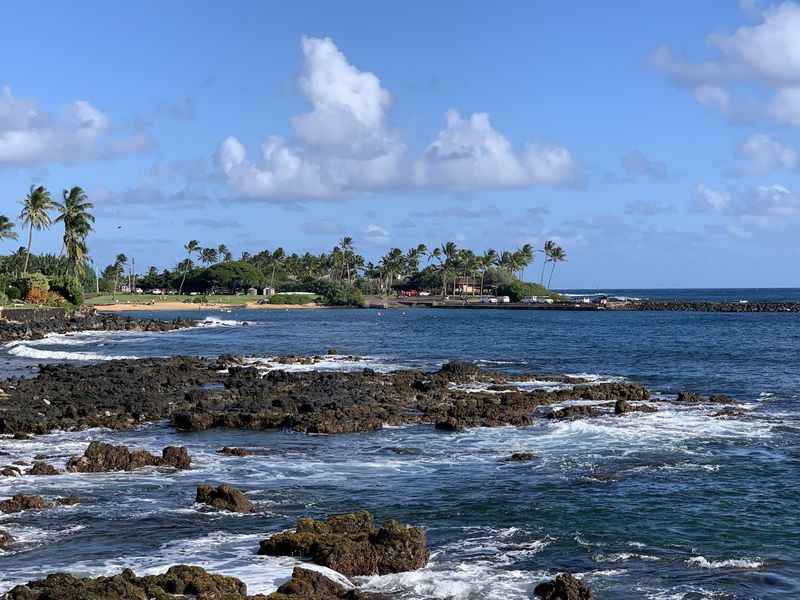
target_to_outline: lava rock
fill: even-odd
[[[699,394],[689,391],[681,391],[678,395],[676,401],[683,403],[697,403],[702,402],[702,398]]]
[[[295,566],[290,580],[279,587],[275,593],[268,596],[266,600],[388,600],[387,596],[380,594],[361,592],[355,589],[348,589],[319,572]]]
[[[27,471],[27,475],[41,476],[46,475],[57,475],[61,472],[56,468],[42,461],[36,461],[31,468]]]
[[[253,512],[256,510],[255,506],[246,496],[243,492],[229,485],[221,485],[215,488],[209,485],[201,485],[197,487],[195,502],[204,504],[222,510],[226,510],[231,512],[246,513]]]
[[[255,454],[255,452],[244,448],[232,447],[228,447],[226,446],[216,452],[222,454],[229,455],[233,456],[242,457],[250,456]]]
[[[590,417],[597,416],[599,413],[597,409],[591,406],[583,405],[577,405],[575,406],[570,406],[560,409],[551,411],[547,414],[547,418],[556,420],[571,419],[582,417]]]
[[[533,461],[537,458],[536,454],[529,452],[515,452],[509,456],[502,459],[501,458],[502,462],[515,462],[520,463]]]
[[[0,529],[0,550],[6,551],[9,550],[15,541],[13,537],[7,531]]]
[[[557,576],[554,580],[542,583],[536,586],[534,590],[534,595],[543,600],[592,600],[592,592],[588,587],[575,577],[568,573],[564,573]]]
[[[365,511],[332,517],[323,522],[307,518],[298,520],[295,531],[279,533],[261,542],[259,551],[261,555],[305,557],[320,565],[333,569],[347,576],[353,576],[394,573],[415,570],[425,566],[430,555],[424,531],[419,528],[405,526],[393,520],[388,520],[379,530],[375,527],[372,515]]]
[[[83,456],[71,458],[68,462],[67,469],[72,472],[91,473],[120,471],[131,471],[148,466],[169,466],[180,470],[190,468],[190,458],[185,448],[167,447],[162,450],[162,457],[158,457],[144,450],[137,450],[131,451],[125,446],[117,446],[104,442],[92,441],[86,450]]]
[[[5,513],[15,513],[30,510],[40,510],[50,508],[50,505],[40,496],[17,494],[11,498],[0,502],[0,512]]]

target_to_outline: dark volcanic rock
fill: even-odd
[[[71,506],[76,505],[80,503],[80,499],[76,496],[68,496],[64,497],[56,498],[55,504],[62,506]]]
[[[336,516],[322,522],[311,519],[299,519],[295,531],[279,533],[261,542],[259,554],[275,556],[294,556],[308,558],[316,563],[333,569],[347,576],[352,576],[394,573],[419,569],[426,565],[430,554],[426,544],[426,537],[423,529],[405,526],[393,520],[387,521],[382,528],[376,530],[371,513],[363,511],[358,513]]]
[[[127,569],[112,577],[82,578],[63,573],[48,575],[45,579],[39,580],[14,588],[7,593],[6,600],[177,600],[181,598],[194,598],[198,600],[256,600],[265,596],[247,596],[247,589],[244,583],[236,578],[212,574],[199,567],[180,565],[170,568],[165,574],[138,578],[131,570]]]
[[[240,457],[244,457],[253,455],[256,453],[245,448],[231,447],[224,447],[216,452],[227,455]]]
[[[221,485],[215,488],[209,485],[201,485],[197,487],[195,502],[202,503],[215,508],[232,512],[246,513],[255,511],[255,505],[247,498],[245,494],[236,488],[226,485]]]
[[[683,403],[697,403],[702,401],[702,397],[698,394],[688,391],[681,391],[678,395],[676,401]]]
[[[564,573],[557,576],[554,580],[542,583],[536,586],[534,590],[534,595],[543,600],[592,600],[592,592],[588,587],[569,573]]]
[[[22,475],[21,469],[15,466],[10,465],[0,468],[0,476],[11,477],[18,477]]]
[[[279,587],[276,592],[268,596],[266,600],[389,600],[386,595],[362,592],[354,589],[348,589],[318,572],[300,567],[295,567],[290,580]]]
[[[657,412],[657,408],[648,404],[631,404],[624,399],[620,399],[615,402],[614,413],[617,415],[622,415],[634,412],[643,412],[648,413]]]
[[[529,462],[534,460],[538,457],[536,454],[529,452],[516,452],[500,460],[503,462]]]
[[[601,413],[593,406],[578,405],[576,406],[571,406],[556,410],[554,410],[547,414],[548,418],[557,420],[566,419],[571,419],[581,417],[591,417],[596,416]]]
[[[455,382],[468,382],[476,380],[480,372],[480,368],[476,365],[471,363],[457,361],[454,361],[443,364],[438,373],[446,377],[448,381]]]
[[[186,448],[168,447],[163,449],[162,457],[158,457],[144,450],[129,451],[126,446],[117,446],[103,442],[95,441],[90,443],[83,456],[71,458],[68,462],[67,469],[73,472],[92,473],[118,471],[130,471],[148,466],[169,466],[179,469],[190,469],[190,461]]]
[[[42,461],[36,461],[33,465],[27,472],[28,475],[57,475],[61,472],[58,469]]]
[[[40,496],[34,496],[21,494],[17,494],[11,498],[0,502],[0,512],[5,513],[15,513],[30,510],[40,510],[50,508],[50,505]]]

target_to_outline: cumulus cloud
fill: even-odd
[[[732,197],[729,192],[712,188],[701,183],[695,186],[694,191],[694,204],[697,209],[705,211],[721,212],[729,208],[732,202]]]
[[[582,177],[579,165],[567,148],[556,145],[532,143],[518,153],[506,138],[492,127],[488,115],[479,112],[464,120],[455,110],[447,113],[447,124],[418,160],[411,159],[401,135],[389,125],[389,112],[393,98],[375,74],[361,70],[352,64],[330,39],[303,37],[301,46],[305,66],[299,80],[299,89],[310,105],[310,111],[291,119],[292,139],[275,136],[267,136],[256,159],[249,158],[247,150],[238,138],[231,136],[222,142],[216,153],[217,164],[232,188],[244,198],[273,200],[322,199],[357,193],[374,192],[403,187],[446,188],[455,190],[533,185],[564,185],[580,183]]]
[[[0,165],[24,166],[47,163],[57,163],[68,164],[149,151],[155,146],[155,141],[145,132],[136,132],[132,137],[113,137],[109,118],[102,112],[87,101],[79,100],[69,105],[60,116],[54,117],[43,111],[33,100],[16,98],[8,85],[0,93]]]
[[[390,234],[388,230],[381,226],[376,224],[368,224],[361,234],[361,239],[370,244],[379,245],[384,245],[388,243],[390,239]]]
[[[701,62],[692,62],[679,58],[666,46],[659,47],[651,57],[652,64],[667,74],[676,82],[691,89],[699,103],[712,108],[731,118],[764,117],[789,125],[800,125],[800,37],[796,34],[800,27],[800,5],[793,2],[784,2],[776,6],[761,11],[758,23],[742,26],[731,34],[715,33],[706,37],[707,44],[718,53],[716,58]],[[750,105],[745,101],[736,99],[732,89],[741,83],[760,90],[764,88],[773,95],[761,105]],[[748,3],[749,11],[756,10],[756,3]]]
[[[451,110],[446,114],[446,127],[428,147],[423,156],[415,165],[415,181],[420,186],[442,186],[455,189],[468,189],[476,187],[509,187],[539,184],[552,185],[576,185],[582,182],[581,168],[568,149],[561,146],[537,143],[531,143],[521,152],[516,152],[507,138],[495,129],[486,113],[475,113],[465,120],[457,111]]]
[[[784,169],[793,170],[800,166],[800,156],[796,150],[780,141],[765,134],[752,134],[738,147],[737,154],[744,163],[737,168],[737,175],[764,175],[776,170]]]

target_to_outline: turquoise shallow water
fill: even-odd
[[[122,475],[62,476],[0,481],[0,496],[24,490],[51,495],[75,492],[85,500],[78,508],[0,518],[0,524],[24,541],[19,551],[0,556],[0,590],[57,568],[104,574],[124,566],[151,573],[176,562],[190,562],[242,577],[254,591],[270,591],[291,570],[291,562],[254,556],[261,537],[288,526],[299,516],[320,516],[361,508],[427,527],[434,555],[427,570],[361,581],[369,588],[393,592],[405,599],[528,598],[535,582],[562,569],[583,574],[600,599],[635,598],[800,598],[800,526],[797,521],[800,448],[797,387],[800,316],[791,314],[598,313],[430,310],[410,311],[325,310],[302,312],[244,311],[200,313],[204,327],[165,334],[100,334],[68,336],[9,346],[0,350],[0,370],[19,373],[44,360],[94,360],[116,356],[321,353],[330,348],[363,356],[370,366],[431,368],[454,358],[474,360],[500,370],[581,373],[632,378],[667,396],[683,389],[732,395],[748,409],[742,418],[723,420],[711,416],[716,408],[666,408],[655,414],[536,425],[524,428],[476,429],[452,436],[437,434],[428,427],[389,428],[376,433],[337,437],[222,431],[178,435],[159,424],[124,434],[93,432],[47,436],[29,445],[0,439],[0,450],[15,458],[46,450],[56,465],[97,437],[154,449],[173,443],[188,445],[197,469],[177,476],[149,472]],[[236,516],[197,511],[192,504],[194,488],[201,481],[228,482],[243,488],[264,510],[256,515]],[[245,458],[220,457],[213,451],[225,444],[263,447],[267,454]],[[497,460],[522,449],[541,457],[531,464],[509,465]],[[347,363],[331,362],[323,368],[347,368]]]

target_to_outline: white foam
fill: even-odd
[[[254,324],[250,321],[246,321],[230,319],[223,319],[213,316],[208,316],[197,323],[197,327],[237,327]]]
[[[8,351],[9,354],[17,357],[41,360],[76,361],[102,361],[126,359],[135,359],[139,357],[130,355],[108,355],[90,352],[73,352],[54,350],[48,350],[30,347],[29,345],[20,344],[13,347]]]
[[[759,557],[753,558],[730,559],[710,561],[701,555],[689,558],[685,563],[705,569],[723,569],[727,568],[742,569],[757,569],[764,566],[764,562]]]

